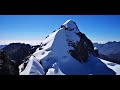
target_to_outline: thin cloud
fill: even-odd
[[[3,45],[13,43],[22,43],[34,45],[38,45],[44,40],[0,40],[0,45]]]

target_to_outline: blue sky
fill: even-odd
[[[120,41],[120,15],[0,15],[0,44],[5,43],[16,42],[20,41],[19,42],[35,43],[39,43],[42,40],[49,34],[53,31],[58,29],[59,28],[61,24],[63,24],[66,20],[71,19],[76,22],[77,25],[81,32],[85,33],[88,38],[92,40],[92,42],[96,42],[103,43],[109,41]]]

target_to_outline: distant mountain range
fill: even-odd
[[[112,41],[114,42],[108,42],[104,44],[94,43],[94,46],[98,48],[98,51],[100,55],[100,58],[110,61],[117,63],[119,63],[120,65],[120,42]]]
[[[11,43],[11,44],[4,46],[2,46],[1,50],[5,51],[9,57],[13,60],[19,65],[22,63],[25,58],[34,52],[35,52],[35,51],[39,46],[40,45],[32,46],[28,44],[20,43]]]
[[[27,57],[31,55],[36,51],[38,51],[42,49],[41,45],[32,46],[32,45],[20,43],[12,43],[8,45],[0,45],[0,49],[5,51],[9,56],[10,58],[16,62],[18,66],[22,63],[23,63],[26,58],[28,59]],[[104,44],[94,43],[93,42],[94,47],[98,48],[99,57],[105,60],[120,64],[120,42],[112,41],[114,42],[108,42]]]

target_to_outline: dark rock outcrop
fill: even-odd
[[[20,65],[21,64],[23,59],[27,56],[29,55],[31,48],[31,46],[27,44],[16,43],[12,43],[10,44],[1,50],[4,50],[10,58],[16,62],[16,63]]]
[[[16,43],[12,43],[6,46],[6,47],[1,50],[4,50],[7,54],[7,55],[19,65],[24,62],[22,61],[28,56],[31,54],[33,54],[38,47],[40,47],[40,45],[32,46],[28,44]]]
[[[0,45],[0,50],[3,48],[7,46],[8,45]]]
[[[98,49],[97,49],[95,50],[94,51],[94,56],[99,57]]]
[[[78,61],[80,61],[80,62],[86,62],[88,58],[88,56],[89,54],[92,54],[92,55],[97,56],[97,54],[96,53],[98,53],[94,50],[94,47],[92,43],[91,40],[88,39],[86,36],[86,35],[80,32],[79,33],[76,33],[80,37],[80,41],[79,42],[74,43],[72,45],[73,46],[74,50],[70,50],[70,53],[75,59],[77,59]],[[96,53],[95,53],[96,52]]]
[[[10,59],[8,55],[3,51],[0,51],[0,75],[19,75],[19,70],[18,66],[14,61]]]
[[[73,57],[77,60],[81,62],[86,62],[88,59],[89,54],[93,54],[92,55],[97,57],[99,55],[97,50],[94,50],[94,48],[93,44],[91,40],[87,38],[85,34],[81,32],[80,31],[78,28],[77,24],[73,21],[71,20],[67,21],[65,24],[61,25],[60,29],[61,28],[63,28],[67,31],[69,31],[68,33],[69,35],[69,32],[72,33],[77,33],[75,34],[79,36],[76,36],[80,38],[79,41],[75,41],[71,40],[71,41],[68,39],[67,38],[68,46],[70,46],[74,48],[71,50],[69,50],[69,52],[71,55]],[[68,36],[67,34],[66,36]]]

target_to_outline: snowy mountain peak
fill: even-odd
[[[49,35],[46,38],[41,44],[39,48],[33,54],[28,60],[28,63],[24,70],[20,73],[22,75],[27,74],[32,75],[37,74],[41,75],[45,74],[50,75],[66,75],[85,74],[114,74],[114,72],[110,70],[96,57],[94,57],[98,55],[95,52],[94,47],[91,41],[86,36],[86,35],[80,32],[75,22],[70,19],[71,20],[67,20],[64,24],[62,24],[60,28]],[[23,67],[24,66],[23,64],[19,67]],[[96,69],[97,67],[97,71]],[[102,71],[104,72],[101,72]]]
[[[61,26],[62,29],[64,26],[65,30],[73,31],[71,30],[79,29],[78,28],[76,24],[73,20],[70,19],[68,20],[62,25]],[[79,30],[77,30],[77,31],[78,31]]]
[[[74,23],[74,21],[70,19],[66,21],[63,25],[75,24]]]

